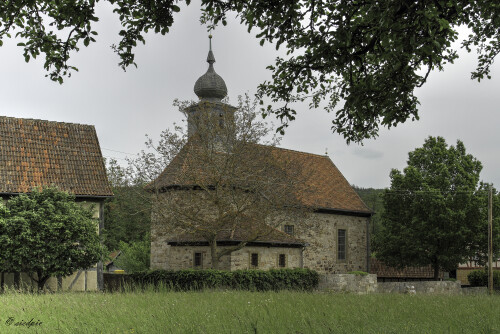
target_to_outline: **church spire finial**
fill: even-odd
[[[194,87],[194,91],[199,98],[203,100],[218,102],[222,100],[227,94],[227,88],[223,79],[215,72],[213,64],[216,60],[212,51],[212,35],[209,35],[209,50],[207,58],[207,62],[209,63],[209,67],[206,73],[199,78],[196,82]]]
[[[207,57],[207,61],[210,65],[210,68],[212,68],[214,61],[215,63],[215,58],[213,53],[212,50],[212,46],[211,39],[212,41],[212,36],[210,33],[209,38],[209,52]]]

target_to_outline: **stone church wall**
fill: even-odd
[[[275,247],[262,247],[252,246],[250,247],[246,247],[231,254],[231,270],[246,269],[252,269],[266,270],[280,268],[278,263],[280,253],[285,255],[285,268],[301,268],[301,248]],[[254,268],[251,265],[251,254],[253,253],[258,254],[258,267]]]
[[[304,250],[303,264],[304,268],[312,269],[322,273],[342,274],[351,271],[367,271],[367,226],[368,218],[325,213],[314,213],[303,223],[298,223],[294,224],[294,236],[303,240],[309,244]],[[346,260],[337,260],[338,255],[337,242],[339,229],[346,230]]]
[[[259,269],[266,269],[278,268],[278,254],[286,254],[287,268],[305,267],[323,273],[340,274],[358,270],[367,271],[367,218],[343,215],[322,213],[313,213],[304,223],[296,222],[290,222],[294,227],[294,235],[309,244],[303,251],[299,248],[273,247],[246,247],[222,259],[220,265],[220,269],[229,270],[246,269],[250,268],[250,253],[259,253]],[[151,269],[167,269],[176,270],[193,268],[194,252],[203,252],[203,268],[211,268],[210,251],[208,246],[173,246],[167,245],[167,235],[152,228]],[[338,260],[337,238],[339,229],[346,230],[346,260]]]
[[[285,254],[285,268],[299,268],[301,264],[301,248],[250,246],[234,252],[229,255],[222,257],[219,263],[219,269],[224,270],[254,269],[265,270],[278,268],[279,254]],[[190,269],[194,268],[194,253],[202,253],[202,266],[197,269],[206,269],[211,268],[211,258],[209,246],[173,246],[165,244],[165,247],[161,247],[161,252],[157,248],[152,254],[151,269],[173,270]],[[258,267],[251,267],[251,253],[258,254]],[[154,263],[153,261],[153,253],[156,254]],[[220,250],[226,247],[219,247]]]

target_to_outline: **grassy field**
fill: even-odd
[[[226,291],[186,292],[151,291],[142,293],[68,293],[37,295],[10,292],[0,295],[0,333],[399,333],[500,333],[500,296],[446,296],[379,294],[364,295],[292,292],[266,293]],[[31,326],[27,326],[32,318]]]

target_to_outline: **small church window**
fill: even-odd
[[[251,267],[256,268],[258,267],[259,262],[259,258],[258,253],[252,253],[251,256]]]
[[[219,116],[219,127],[222,128],[224,127],[224,118],[222,113],[220,113]]]
[[[284,254],[279,254],[278,262],[278,266],[281,268],[285,268],[286,266],[286,255]]]
[[[338,244],[337,251],[337,259],[340,260],[346,260],[346,240],[347,236],[346,231],[345,229],[338,229],[338,235],[337,242],[338,240],[337,246]]]
[[[292,236],[294,235],[294,225],[284,225],[284,232]]]
[[[194,267],[202,267],[203,259],[203,254],[200,252],[195,252],[194,255]]]

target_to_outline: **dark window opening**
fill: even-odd
[[[222,128],[224,127],[224,118],[222,113],[218,115],[220,116],[219,120],[219,127]]]
[[[195,253],[194,254],[194,267],[200,267],[202,266],[202,262],[203,258],[202,253],[197,253],[199,252]]]
[[[282,268],[286,267],[286,255],[284,254],[279,254],[279,259],[278,264],[280,268]]]
[[[292,236],[294,235],[294,225],[284,225],[284,232]]]
[[[251,256],[251,266],[254,267],[258,267],[258,254],[256,253],[252,253]]]
[[[346,260],[346,230],[342,229],[339,229],[338,232],[338,249],[337,256],[338,260]]]

